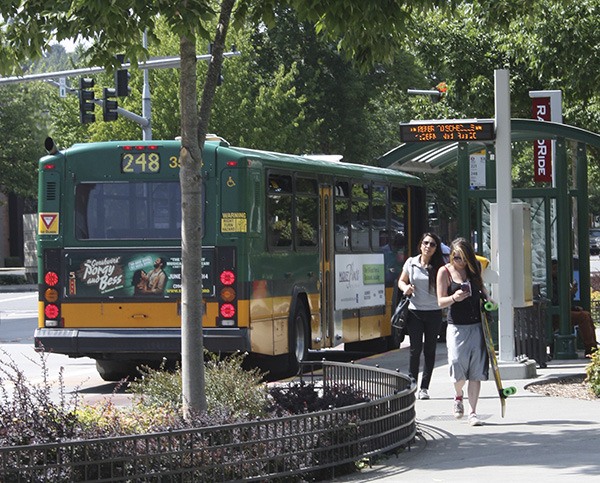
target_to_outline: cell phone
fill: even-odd
[[[463,282],[465,283],[461,283],[461,290],[465,292],[469,293],[471,292],[470,287],[470,283],[468,282]]]

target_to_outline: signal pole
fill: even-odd
[[[181,59],[177,56],[164,57],[166,58],[150,59],[138,64],[138,68],[144,70],[144,81],[142,105],[142,116],[126,110],[120,107],[116,109],[118,115],[122,116],[136,123],[142,127],[142,135],[144,140],[151,140],[152,136],[150,119],[151,113],[151,105],[148,69],[171,68],[179,68]],[[71,88],[56,80],[62,78],[91,75],[105,72],[105,67],[90,67],[47,73],[43,73],[20,76],[0,77],[0,85],[27,82],[44,81],[60,89],[60,93],[65,92],[72,95],[79,95],[79,90]],[[222,53],[224,58],[242,55],[240,51],[236,50]],[[197,55],[197,60],[210,60],[212,56],[208,54]],[[129,63],[123,63],[120,69],[129,69],[132,65]],[[93,102],[98,105],[103,106],[104,101],[100,99],[94,99]]]

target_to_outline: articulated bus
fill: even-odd
[[[203,150],[202,181],[203,185],[202,314],[204,345],[208,351],[221,354],[246,351],[268,369],[278,367],[294,371],[310,350],[337,347],[354,350],[370,347],[398,347],[398,336],[390,325],[396,282],[405,258],[410,255],[426,225],[425,192],[421,179],[393,170],[329,160],[233,147],[221,139],[207,140]],[[164,359],[176,361],[181,358],[181,196],[179,180],[179,141],[126,141],[78,144],[60,152],[49,137],[45,143],[49,153],[39,161],[39,228],[38,233],[39,323],[34,337],[38,350],[94,359],[102,379],[117,381],[140,365],[152,365]]]

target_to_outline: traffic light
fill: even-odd
[[[103,120],[107,122],[116,120],[118,116],[117,110],[118,108],[118,103],[116,99],[110,99],[116,97],[115,89],[105,88],[103,90]]]
[[[116,69],[114,76],[116,97],[124,97],[129,95],[129,89],[128,84],[130,75],[127,69]],[[119,63],[122,64],[124,60],[124,55],[120,54],[116,56]]]
[[[94,107],[95,109],[94,98],[94,91],[89,89],[93,89],[95,84],[94,79],[81,77],[79,80],[79,90],[78,94],[79,98],[79,112],[80,122],[83,124],[91,123],[95,122]]]

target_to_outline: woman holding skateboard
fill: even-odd
[[[424,368],[418,398],[424,400],[430,398],[428,392],[430,381],[435,364],[436,346],[442,318],[442,312],[437,303],[436,279],[438,271],[444,264],[441,249],[441,239],[436,235],[429,232],[422,235],[419,245],[420,254],[407,259],[398,281],[398,286],[410,299],[407,325],[410,342],[409,376],[418,381],[421,353],[424,353]]]
[[[472,245],[464,238],[457,238],[451,244],[450,261],[437,274],[437,295],[439,308],[449,307],[447,318],[448,324],[446,336],[450,373],[455,389],[453,413],[457,419],[464,416],[463,389],[468,380],[467,394],[470,407],[469,424],[473,426],[483,425],[476,412],[481,386],[481,381],[488,380],[489,370],[488,358],[483,334],[480,304],[482,299],[488,298],[483,282],[481,266],[477,260]]]

